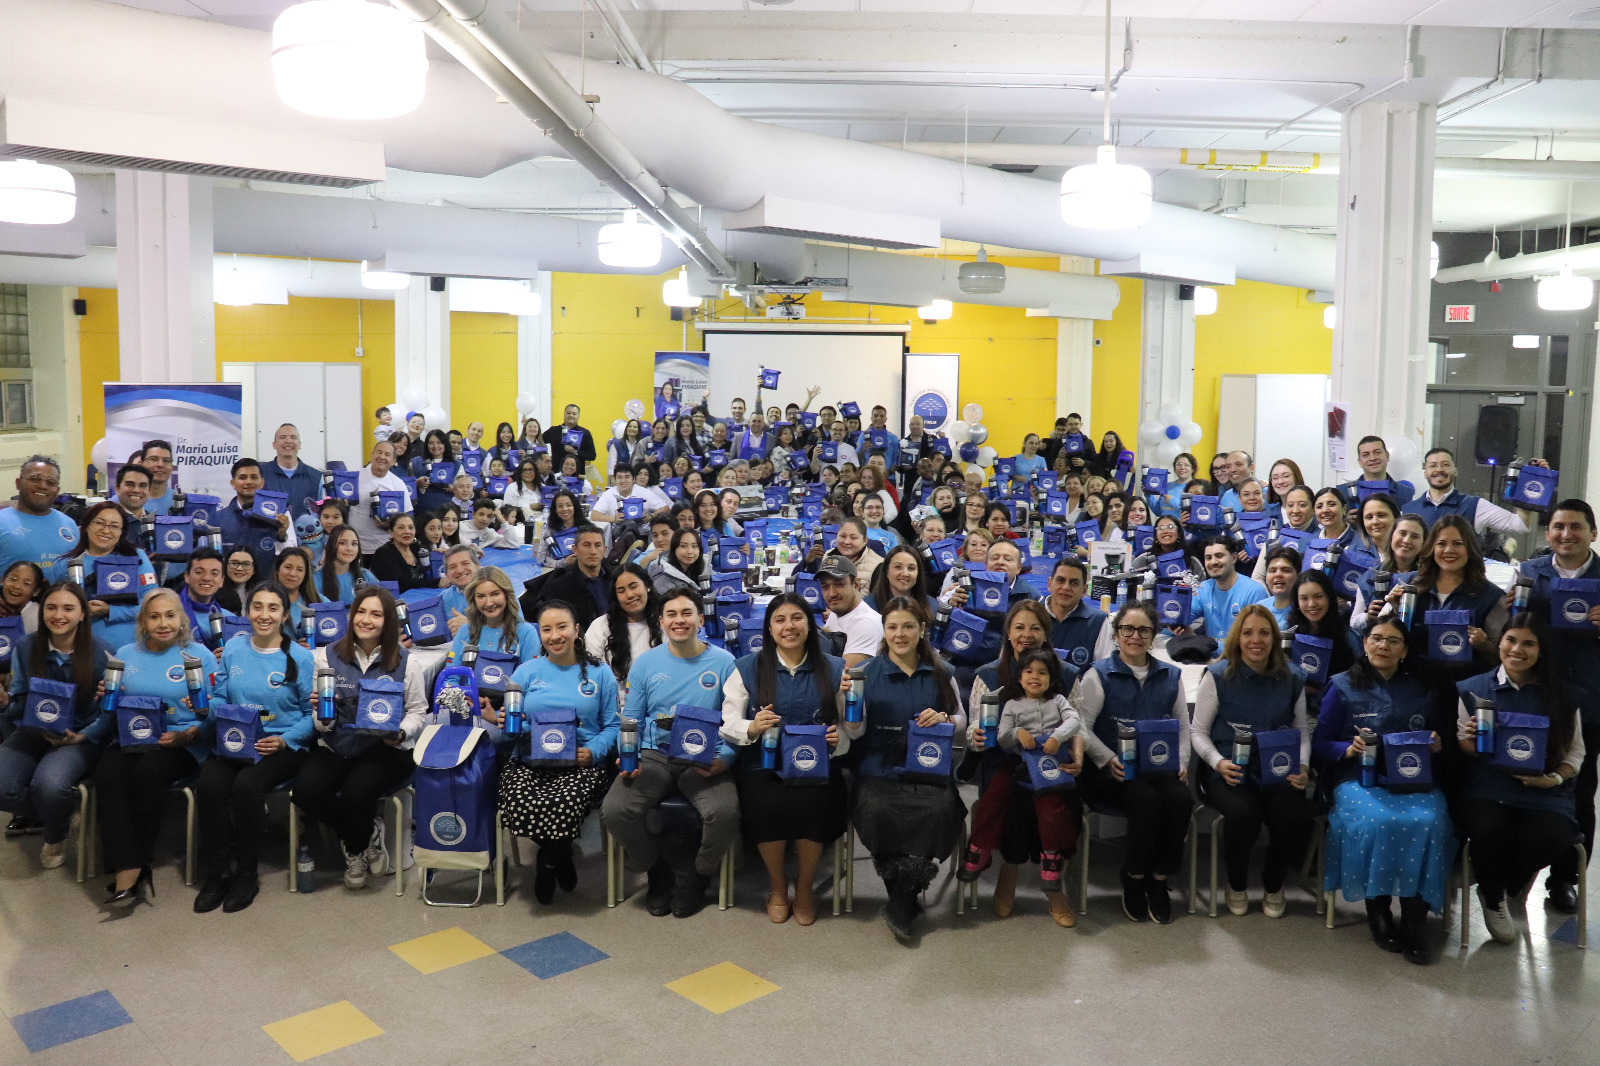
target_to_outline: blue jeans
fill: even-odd
[[[52,747],[44,737],[33,731],[17,729],[0,746],[0,809],[14,815],[39,818],[44,823],[44,843],[59,843],[65,840],[76,801],[75,787],[88,777],[101,750],[100,746],[90,742]]]

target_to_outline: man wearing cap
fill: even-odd
[[[855,667],[877,654],[883,638],[882,616],[864,603],[856,584],[857,569],[854,563],[840,556],[829,556],[824,558],[817,572],[821,592],[828,609],[822,628],[824,632],[844,634],[845,640],[843,654],[847,667]]]

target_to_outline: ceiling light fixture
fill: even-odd
[[[690,308],[699,307],[702,299],[689,293],[687,271],[685,267],[674,277],[667,280],[663,285],[663,302],[669,307]]]
[[[539,294],[533,291],[528,280],[451,277],[449,282],[448,301],[450,311],[504,314],[529,317],[538,316],[542,310],[542,300]]]
[[[1445,356],[1446,359],[1463,359],[1467,357],[1467,353],[1457,352],[1453,353],[1447,352]]]
[[[1323,325],[1328,329],[1334,329],[1336,325],[1337,313],[1335,305],[1329,305],[1324,308],[1322,317]]]
[[[0,222],[34,225],[54,225],[68,222],[74,217],[76,204],[75,184],[72,174],[62,168],[27,159],[0,162]]]
[[[285,9],[274,22],[271,60],[277,94],[292,109],[315,116],[343,119],[377,119],[397,117],[413,111],[422,103],[428,66],[423,33],[419,25],[390,5],[356,0],[312,0]]]
[[[1207,316],[1216,313],[1218,306],[1218,294],[1215,288],[1203,286],[1196,286],[1193,291],[1193,313],[1197,316]]]
[[[1541,335],[1513,335],[1512,340],[1512,348],[1517,349],[1537,349],[1540,345],[1541,339]]]
[[[963,263],[958,270],[958,286],[963,293],[978,295],[993,295],[1003,291],[1006,283],[1006,270],[1003,264],[991,262],[988,258],[985,247],[980,246],[975,262]]]
[[[1117,163],[1111,131],[1111,0],[1106,0],[1105,75],[1103,86],[1103,142],[1097,149],[1095,163],[1072,168],[1064,174],[1061,183],[1060,206],[1063,219],[1070,225],[1080,228],[1114,230],[1137,228],[1148,221],[1152,207],[1152,185],[1149,173],[1138,166]]]
[[[661,232],[655,226],[639,220],[637,211],[629,209],[623,222],[609,224],[602,227],[598,239],[598,255],[603,265],[626,268],[641,268],[655,266],[661,259]]]
[[[398,291],[408,288],[411,280],[411,275],[403,273],[369,269],[368,261],[362,260],[360,270],[360,279],[364,288],[379,291]]]
[[[953,303],[946,299],[934,299],[928,304],[917,308],[916,312],[919,318],[927,322],[941,321],[949,319],[953,313]]]
[[[1440,252],[1438,243],[1435,240],[1430,243],[1430,261],[1429,274],[1430,280],[1435,279],[1439,270],[1440,260]]]
[[[1594,279],[1572,274],[1569,266],[1558,275],[1541,279],[1537,286],[1537,304],[1544,311],[1577,311],[1586,309],[1593,301],[1595,290]]]

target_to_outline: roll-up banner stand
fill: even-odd
[[[958,354],[908,354],[904,357],[903,386],[903,410],[905,423],[901,428],[902,435],[908,432],[911,415],[921,415],[925,431],[931,433],[947,433],[951,425],[958,417],[957,399],[958,395],[960,358]]]

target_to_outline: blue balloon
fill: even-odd
[[[1181,434],[1180,428],[1175,425],[1170,425],[1166,427],[1164,432],[1166,437],[1171,440],[1177,440]]]
[[[961,444],[960,453],[961,459],[966,462],[972,463],[977,461],[979,446],[969,442]]]

